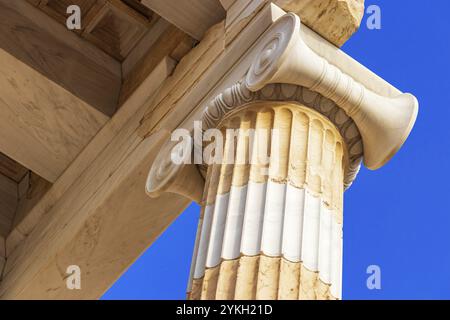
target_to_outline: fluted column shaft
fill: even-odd
[[[224,148],[224,161],[210,165],[208,169],[202,210],[193,260],[192,275],[188,291],[189,299],[341,299],[342,255],[342,217],[344,181],[347,153],[344,141],[334,124],[325,117],[308,107],[292,103],[260,102],[247,105],[229,114],[220,122],[219,127],[225,137]],[[254,135],[248,134],[248,129],[254,129]],[[232,131],[226,129],[241,129]]]

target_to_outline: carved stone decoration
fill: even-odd
[[[225,136],[224,153],[235,154],[236,163],[213,163],[208,168],[201,218],[188,291],[190,299],[341,299],[341,291],[343,180],[343,173],[348,157],[343,137],[330,120],[310,107],[294,102],[265,101],[251,102],[226,114],[217,126],[219,130],[238,128],[244,131],[237,137],[236,148],[234,136]],[[274,135],[264,134],[258,139],[252,139],[244,133],[246,129],[278,131],[280,139],[276,139]],[[258,156],[264,154],[270,148],[270,160]],[[265,93],[272,96],[271,89]],[[252,160],[242,162],[238,159]]]
[[[362,140],[358,128],[352,119],[340,108],[332,101],[324,97],[319,94],[304,87],[288,84],[270,84],[255,92],[250,91],[246,86],[244,82],[239,82],[216,97],[209,103],[203,114],[202,121],[202,127],[205,131],[210,128],[215,128],[218,124],[227,114],[235,109],[251,102],[265,101],[294,102],[309,107],[327,117],[336,127],[343,137],[349,152],[349,161],[348,166],[345,171],[344,184],[345,188],[350,187],[356,176],[359,171],[363,153]],[[204,176],[207,168],[203,165],[201,169]]]
[[[414,125],[418,112],[418,101],[413,95],[405,93],[393,98],[384,97],[368,89],[348,75],[329,63],[310,49],[301,37],[300,29],[301,25],[299,17],[292,13],[288,13],[277,20],[261,38],[262,49],[253,62],[247,74],[245,82],[248,89],[252,91],[256,91],[271,83],[282,83],[293,84],[305,87],[324,96],[335,102],[357,125],[362,137],[364,148],[364,164],[370,169],[375,170],[385,165],[401,147],[406,140]]]
[[[201,203],[203,191],[204,182],[203,178],[198,170],[196,165],[191,164],[191,150],[187,150],[192,147],[192,143],[188,146],[178,142],[168,141],[163,147],[161,151],[156,158],[148,176],[146,187],[146,192],[150,197],[155,198],[166,192],[175,193],[181,195],[198,203]],[[176,155],[178,159],[181,163],[177,164],[173,159],[172,155]]]
[[[197,187],[203,187],[202,174],[205,179],[201,213],[187,296],[192,299],[341,299],[343,199],[344,190],[353,183],[363,160],[368,169],[378,169],[389,161],[404,143],[412,129],[418,113],[418,102],[414,96],[399,91],[380,79],[373,86],[369,82],[377,77],[360,65],[349,75],[342,71],[351,58],[323,57],[310,48],[302,38],[300,18],[290,13],[278,19],[262,36],[251,50],[252,63],[239,68],[248,68],[244,78],[219,94],[206,105],[201,118],[203,130],[214,129],[217,133],[226,132],[222,155],[232,154],[233,162],[224,161],[198,165],[199,170],[193,170],[193,166],[179,166],[169,163],[171,152],[178,153],[178,149],[164,152],[151,170],[147,189],[150,194],[156,196],[163,192],[176,192],[194,199],[202,198]],[[255,133],[259,128],[271,133],[261,138],[245,134],[250,130]],[[214,146],[217,141],[196,141],[202,148]],[[259,161],[259,154],[267,155],[269,160],[263,163]],[[228,136],[229,129],[238,135]],[[328,61],[333,61],[339,68]]]
[[[260,50],[256,55],[248,71],[244,81],[227,89],[208,104],[203,115],[203,129],[214,128],[223,116],[233,109],[254,101],[294,101],[310,107],[324,115],[332,121],[343,135],[349,151],[349,163],[345,173],[344,185],[348,188],[358,173],[362,156],[367,167],[374,170],[386,164],[403,144],[411,131],[418,113],[418,103],[416,98],[409,94],[401,94],[395,97],[386,97],[372,91],[312,51],[301,38],[300,27],[300,19],[294,14],[288,13],[277,20],[263,35],[258,43]],[[200,171],[205,175],[206,167],[200,165]]]

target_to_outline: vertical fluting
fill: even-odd
[[[231,114],[221,122],[219,128],[225,136],[223,155],[225,159],[232,160],[209,165],[197,240],[193,260],[188,298],[193,299],[341,299],[342,253],[342,214],[344,163],[347,156],[343,139],[333,124],[325,117],[306,107],[295,104],[265,103],[254,103]]]
[[[237,133],[237,138],[235,162],[233,170],[228,209],[226,220],[224,227],[224,232],[221,255],[222,261],[218,286],[217,295],[217,299],[225,299],[229,300],[234,298],[235,288],[239,261],[242,230],[247,194],[247,188],[249,175],[250,159],[249,151],[250,141],[249,129],[254,128],[254,118],[255,114],[252,112],[241,112],[239,131]]]

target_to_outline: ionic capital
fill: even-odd
[[[364,147],[364,164],[370,169],[375,170],[387,163],[403,144],[409,135],[415,122],[418,111],[418,101],[412,94],[404,93],[390,97],[383,96],[365,87],[361,81],[350,76],[312,50],[302,38],[300,18],[294,14],[288,13],[276,21],[272,26],[261,38],[261,50],[256,56],[245,78],[245,85],[249,90],[254,91],[260,90],[269,84],[279,83],[295,85],[306,88],[331,100],[349,116],[356,124],[361,134]],[[359,74],[360,78],[369,77],[370,70]]]
[[[203,130],[215,128],[224,116],[235,109],[254,102],[270,101],[293,102],[314,109],[329,119],[337,128],[345,141],[349,159],[344,178],[344,184],[347,188],[357,176],[362,158],[368,168],[374,170],[386,164],[401,147],[410,133],[417,117],[418,109],[417,99],[411,94],[400,92],[387,83],[379,81],[377,90],[367,84],[374,76],[370,71],[362,67],[350,75],[338,67],[346,64],[324,58],[308,45],[301,30],[300,18],[296,14],[288,13],[281,17],[265,32],[252,50],[253,58],[242,80],[220,93],[206,105],[202,116]],[[162,156],[160,160],[164,165],[155,162],[154,166],[168,168],[168,172],[174,175],[174,179],[159,179],[160,183],[174,182],[180,169],[173,170]],[[150,195],[159,195],[159,190],[168,190],[168,188],[159,188],[157,193],[148,190]],[[150,173],[148,185],[155,185],[150,181],[157,176]],[[204,177],[205,165],[198,166]],[[193,164],[189,170],[197,170]],[[339,54],[336,59],[342,59]]]

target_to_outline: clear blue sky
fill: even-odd
[[[380,5],[382,12],[382,30],[368,30],[364,19],[361,28],[342,49],[348,54],[403,91],[411,92],[418,97],[421,107],[417,123],[407,143],[388,165],[374,173],[363,168],[352,188],[345,194],[344,227],[344,264],[343,287],[344,299],[450,299],[450,186],[450,115],[450,0],[425,1],[421,0],[366,0],[366,7],[372,4]],[[103,299],[184,299],[199,210],[196,205],[192,205],[117,282],[105,295]],[[382,276],[382,290],[369,291],[366,286],[366,267],[373,264],[381,266]],[[168,256],[168,252],[175,252],[175,256]]]

